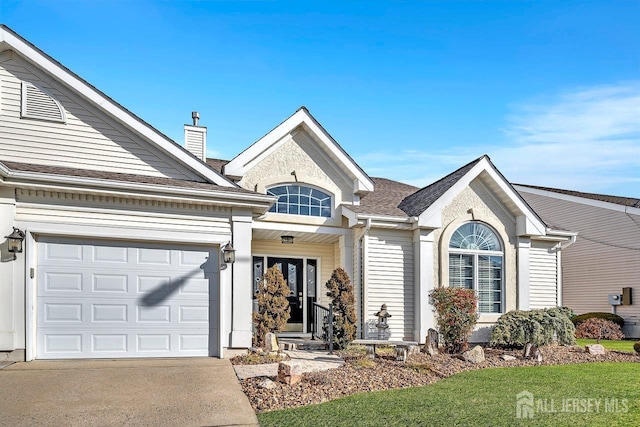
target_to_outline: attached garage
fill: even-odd
[[[37,330],[36,357],[42,359],[148,357],[218,356],[219,266],[219,249],[217,245],[211,247],[99,240],[40,237],[37,243],[37,305],[36,318]]]

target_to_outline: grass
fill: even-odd
[[[640,418],[640,363],[594,363],[590,364],[485,369],[457,374],[429,386],[359,394],[321,404],[286,410],[263,413],[258,415],[261,426],[441,426],[612,426],[625,426],[638,425]],[[516,414],[516,394],[526,390],[534,395],[534,419],[517,419]],[[563,404],[575,402],[567,399],[592,399],[590,411],[562,411]],[[541,411],[545,408],[550,411],[552,399],[556,413]],[[575,409],[588,408],[582,404]],[[609,404],[605,409],[605,398]],[[597,412],[595,405],[600,402]],[[613,403],[618,402],[617,409]]]
[[[600,343],[602,345],[607,349],[612,350],[628,352],[634,352],[633,346],[636,341],[632,340],[601,340]],[[592,339],[576,339],[577,345],[581,346],[585,346],[589,344],[596,344],[598,340]]]

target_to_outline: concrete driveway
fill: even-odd
[[[33,425],[97,426],[116,425],[171,426],[225,426],[258,425],[257,419],[246,397],[243,393],[229,361],[211,358],[187,358],[181,359],[74,360],[56,361],[36,361],[25,363],[17,363],[0,370],[0,425],[20,426]]]

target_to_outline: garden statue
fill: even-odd
[[[387,322],[388,317],[389,318],[393,316],[388,313],[386,304],[382,304],[380,311],[374,314],[378,317],[378,323],[375,325],[378,329],[378,339],[385,339],[385,333],[389,326]]]

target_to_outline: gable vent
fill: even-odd
[[[21,117],[45,120],[65,123],[66,119],[66,115],[62,105],[43,89],[37,87],[31,83],[27,82],[22,82],[22,102]]]

